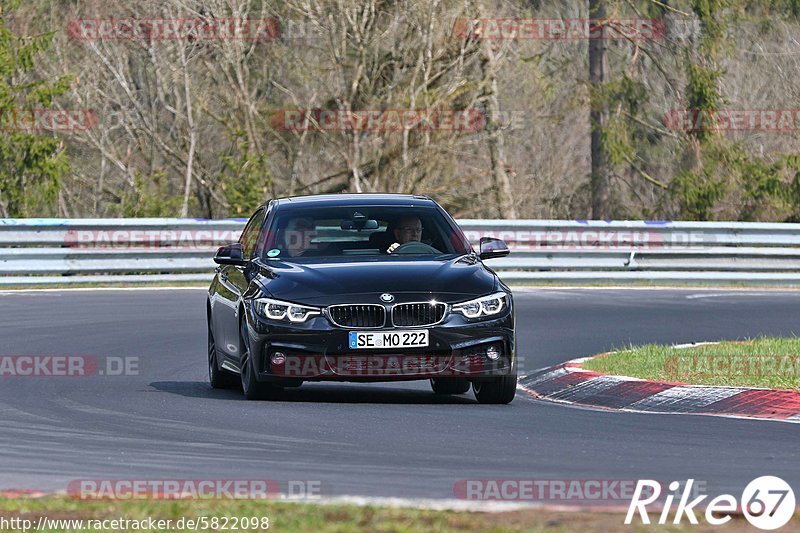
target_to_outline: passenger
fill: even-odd
[[[311,241],[317,234],[316,225],[313,219],[306,217],[296,217],[289,220],[284,233],[283,240],[286,252],[289,257],[296,257],[301,255],[315,246]]]

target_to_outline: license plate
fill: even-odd
[[[427,347],[429,344],[429,330],[413,330],[411,331],[392,331],[370,332],[361,332],[353,331],[349,332],[349,346],[351,349],[400,348],[406,348]]]

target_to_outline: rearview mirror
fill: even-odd
[[[346,230],[373,230],[378,229],[379,225],[378,221],[373,219],[358,219],[354,220],[343,220],[340,225],[341,229]]]
[[[226,245],[219,248],[214,258],[215,263],[222,265],[227,265],[242,266],[246,265],[246,261],[243,258],[243,247],[241,243],[234,243],[232,244]]]
[[[482,259],[487,259],[501,257],[508,255],[510,251],[505,242],[500,239],[489,237],[482,237],[479,242],[479,257]]]

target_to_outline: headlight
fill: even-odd
[[[255,300],[255,309],[258,314],[271,320],[287,320],[293,323],[299,323],[304,322],[310,317],[321,314],[321,309],[268,298],[260,298]]]
[[[487,316],[497,315],[507,307],[508,303],[508,295],[504,292],[500,292],[465,302],[452,305],[452,311],[458,312],[471,319]]]

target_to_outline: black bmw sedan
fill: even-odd
[[[435,394],[464,394],[471,388],[480,403],[510,403],[514,397],[517,383],[513,300],[510,289],[482,261],[510,253],[500,239],[483,238],[476,254],[460,228],[441,206],[428,197],[392,194],[339,194],[276,199],[258,208],[246,225],[239,242],[221,247],[214,259],[219,266],[208,293],[208,370],[212,388],[241,387],[247,399],[277,399],[285,387],[298,387],[305,381],[360,381],[429,380]]]

